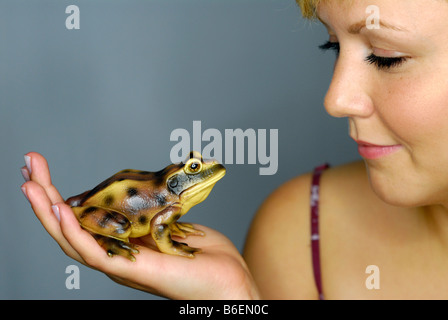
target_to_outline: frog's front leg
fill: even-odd
[[[206,234],[202,231],[194,228],[192,224],[180,222],[173,222],[173,223],[169,225],[169,226],[171,230],[171,234],[178,237],[185,238],[190,235],[203,236]]]
[[[131,225],[129,220],[122,214],[115,211],[93,206],[88,206],[84,207],[71,207],[76,216],[81,226],[92,234],[97,241],[106,251],[109,256],[120,255],[125,257],[132,261],[135,261],[133,254],[139,253],[135,245],[128,242],[128,238],[131,232]]]
[[[176,221],[180,216],[181,207],[175,204],[175,205],[169,207],[156,214],[151,221],[151,234],[158,247],[161,252],[169,254],[176,255],[184,256],[190,258],[194,258],[194,253],[198,253],[201,252],[201,249],[195,248],[190,247],[186,244],[175,241],[171,239],[172,232],[171,225],[176,223]],[[175,233],[180,230],[177,225],[173,228],[176,230]],[[194,229],[194,227],[193,230],[198,231]]]

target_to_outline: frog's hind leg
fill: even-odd
[[[94,206],[88,206],[84,207],[71,207],[82,227],[92,233],[99,244],[105,249],[109,256],[117,255],[121,255],[133,261],[136,259],[131,255],[134,253],[138,253],[136,246],[128,242],[128,238],[131,233],[131,223],[124,215],[119,212]]]
[[[92,234],[97,241],[99,245],[105,249],[109,257],[113,257],[115,255],[120,255],[134,262],[136,260],[133,254],[137,254],[140,252],[136,249],[136,245],[123,241],[117,239],[111,238],[96,234]]]
[[[94,206],[79,207],[71,207],[82,227],[94,233],[123,240],[127,239],[131,232],[131,225],[129,220],[121,213],[112,210]]]
[[[171,234],[182,238],[186,238],[186,237],[191,235],[196,236],[203,236],[206,234],[202,231],[194,228],[192,224],[180,222],[175,222],[169,225],[169,226],[171,230]]]
[[[66,200],[65,203],[73,207],[77,207],[82,205],[82,203],[87,195],[92,191],[90,190],[88,190],[83,193],[75,196],[73,196],[71,197]]]

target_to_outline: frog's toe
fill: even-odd
[[[96,238],[98,242],[106,251],[109,257],[114,257],[112,256],[118,255],[122,256],[134,262],[136,260],[134,255],[139,253],[137,246],[131,243],[119,240],[102,236],[98,236],[94,238]]]

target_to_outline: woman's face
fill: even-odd
[[[365,160],[373,190],[384,200],[392,204],[404,206],[417,206],[433,204],[441,204],[448,206],[448,15],[448,0],[381,0],[375,1],[353,0],[348,6],[346,1],[322,1],[318,8],[318,16],[327,27],[330,37],[326,47],[340,51],[335,67],[333,79],[325,99],[325,107],[330,114],[336,117],[349,117],[350,137],[358,142],[359,150]],[[372,23],[372,11],[365,12],[369,5],[375,5],[379,14],[379,29],[366,28]]]

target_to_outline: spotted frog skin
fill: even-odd
[[[192,151],[183,163],[172,164],[157,172],[151,172],[135,170],[122,170],[90,190],[66,200],[67,204],[71,206],[81,226],[92,234],[100,245],[104,248],[109,256],[121,255],[135,262],[134,254],[138,253],[137,246],[129,242],[129,238],[137,238],[150,234],[161,252],[191,258],[201,250],[173,240],[170,236],[176,236],[184,238],[190,235],[205,235],[202,231],[196,229],[190,224],[178,222],[179,218],[188,212],[190,208],[206,199],[216,182],[224,176],[226,171],[222,165],[213,160],[205,161],[200,153]]]

